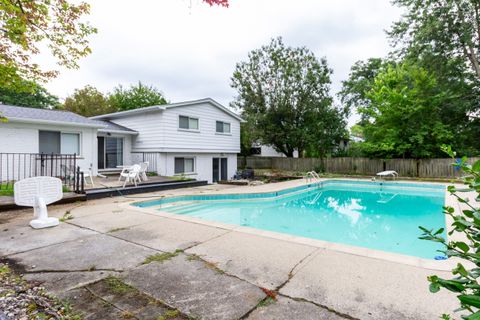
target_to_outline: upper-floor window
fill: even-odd
[[[179,116],[179,127],[180,129],[193,130],[199,130],[199,122],[198,118],[196,118],[185,116]]]
[[[45,131],[39,130],[39,153],[52,154],[80,154],[80,133],[72,133],[52,131]]]
[[[216,132],[219,133],[231,133],[231,127],[230,123],[220,121],[216,121]]]

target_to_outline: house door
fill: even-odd
[[[98,169],[113,169],[120,165],[123,165],[123,138],[113,137],[97,137],[98,141]]]
[[[212,165],[212,169],[213,175],[212,180],[213,182],[217,182],[220,180],[228,180],[228,159],[226,158],[213,158]]]

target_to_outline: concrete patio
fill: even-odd
[[[28,280],[42,282],[47,289],[61,297],[70,299],[74,307],[83,312],[86,319],[119,319],[127,314],[137,319],[156,319],[168,310],[178,311],[171,319],[188,317],[206,319],[436,319],[443,313],[451,313],[457,306],[454,295],[443,290],[435,295],[429,292],[426,277],[432,274],[448,277],[449,273],[342,252],[246,232],[201,224],[131,209],[127,204],[133,201],[147,200],[149,196],[154,197],[184,194],[220,192],[232,193],[249,188],[251,193],[266,187],[237,187],[220,185],[202,187],[115,198],[51,207],[51,214],[60,218],[68,211],[73,217],[53,229],[33,230],[27,225],[31,217],[31,210],[16,211],[2,218],[0,228],[0,255],[23,273]],[[108,291],[105,286],[112,277],[132,289],[121,294]]]

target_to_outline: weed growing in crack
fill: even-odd
[[[112,276],[107,276],[109,277],[105,278],[105,282],[112,292],[119,294],[123,294],[137,290],[135,288],[123,282],[123,281],[116,277]]]
[[[144,260],[142,264],[148,264],[152,262],[160,262],[160,263],[171,259],[172,258],[184,251],[182,250],[176,250],[176,251],[172,253],[168,252],[164,253],[157,253],[149,256]]]
[[[259,302],[256,307],[258,308],[265,307],[272,304],[276,302],[276,299],[273,298],[269,296],[267,296],[267,297]]]
[[[124,227],[122,228],[115,228],[111,229],[108,231],[106,232],[108,233],[112,233],[124,230],[128,230],[130,228],[126,228]]]
[[[71,213],[69,209],[68,211],[66,211],[64,215],[58,220],[61,222],[65,222],[65,221],[73,219],[74,217]]]

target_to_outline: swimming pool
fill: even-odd
[[[369,182],[359,181],[329,180],[320,183],[310,184],[276,192],[250,194],[202,195],[180,196],[137,203],[133,205],[143,208],[147,207],[175,214],[191,216],[206,220],[244,226],[326,241],[409,255],[427,259],[431,259],[440,254],[436,251],[442,248],[440,244],[417,239],[420,234],[419,226],[435,229],[445,227],[445,218],[442,210],[445,200],[445,187],[440,185],[388,182]]]

